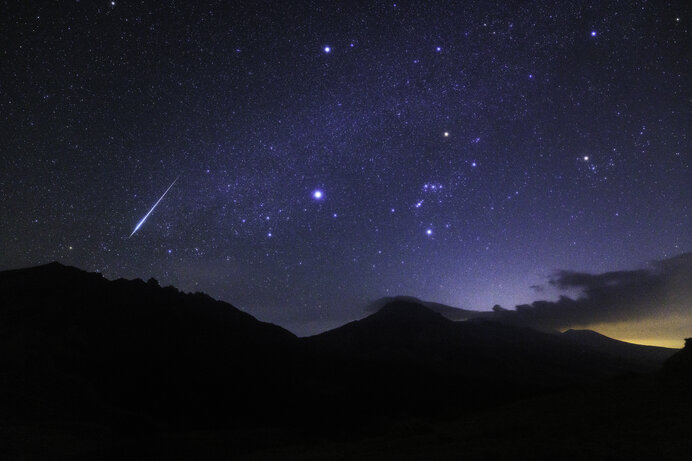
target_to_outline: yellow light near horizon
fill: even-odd
[[[664,338],[643,338],[639,337],[631,338],[624,337],[620,338],[613,338],[629,343],[650,346],[662,347],[680,349],[684,347],[685,341],[684,339],[677,340]]]
[[[681,349],[685,346],[685,338],[692,336],[692,316],[680,314],[670,314],[659,318],[650,318],[608,323],[602,323],[579,326],[578,328],[584,328],[592,330],[611,338],[635,344]]]

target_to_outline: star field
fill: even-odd
[[[4,269],[57,260],[115,277],[152,277],[185,290],[205,292],[300,333],[313,332],[363,315],[363,304],[380,297],[405,294],[466,308],[487,309],[497,303],[509,307],[536,299],[533,289],[557,269],[604,271],[630,268],[692,249],[692,177],[688,130],[691,124],[688,19],[683,2],[534,2],[508,5],[504,2],[289,2],[77,2],[46,4],[32,2],[6,5],[0,19],[4,44],[1,56],[0,146],[0,266]],[[178,180],[132,238],[130,232],[178,175]]]

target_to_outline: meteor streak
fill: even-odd
[[[128,238],[130,238],[136,233],[156,207],[161,201],[179,178],[179,175],[171,184],[162,195],[156,202],[145,216],[141,219],[132,232]]]

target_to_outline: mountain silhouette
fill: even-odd
[[[366,311],[370,313],[377,312],[383,307],[393,302],[400,301],[419,304],[434,312],[436,312],[449,319],[455,321],[459,321],[480,318],[489,318],[494,313],[491,311],[475,311],[454,307],[439,303],[421,300],[417,298],[409,296],[397,296],[395,297],[383,297],[371,303],[366,307]]]
[[[646,372],[656,368],[677,350],[627,344],[599,335],[600,342],[584,333],[556,335],[490,321],[477,320],[466,322],[454,322],[416,302],[401,299],[387,303],[375,314],[308,339],[320,348],[363,360],[406,361],[448,373],[493,379],[510,379],[515,383],[522,383],[537,388],[550,388],[571,383],[585,383],[629,372]]]
[[[209,448],[211,458],[235,458],[274,446],[298,445],[304,447],[385,434],[403,424],[439,424],[529,398],[592,385],[633,373],[644,373],[666,362],[668,368],[679,369],[685,362],[689,348],[667,359],[677,351],[623,343],[591,332],[546,333],[483,320],[454,322],[413,299],[393,299],[368,317],[313,337],[299,338],[280,327],[260,321],[230,305],[200,293],[184,293],[172,287],[161,287],[156,280],[108,280],[100,275],[53,263],[38,267],[0,272],[0,456],[27,459],[79,458],[123,459],[133,452],[171,459],[196,459]]]
[[[228,304],[198,293],[188,295],[170,287],[161,288],[156,281],[128,280],[108,281],[99,275],[54,263],[34,268],[0,273],[0,291],[3,301],[0,311],[0,345],[5,352],[0,360],[6,385],[5,402],[10,401],[18,414],[55,412],[60,418],[71,411],[81,418],[87,414],[99,418],[106,408],[124,416],[133,412],[143,416],[137,419],[163,421],[170,425],[209,424],[218,418],[230,420],[224,416],[224,407],[233,406],[238,413],[252,415],[255,410],[245,397],[265,391],[270,397],[277,394],[270,383],[271,375],[282,368],[283,357],[297,340],[293,334],[277,326],[261,322]],[[16,402],[26,402],[27,408],[18,408]]]

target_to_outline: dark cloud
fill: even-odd
[[[541,300],[528,304],[517,305],[513,310],[495,304],[491,311],[475,311],[456,308],[441,304],[422,301],[412,297],[382,298],[368,305],[365,312],[374,312],[393,299],[402,299],[420,303],[452,320],[471,320],[484,319],[549,331],[598,326],[598,330],[623,339],[650,341],[667,340],[669,345],[692,333],[692,253],[686,253],[676,257],[652,263],[649,269],[609,272],[598,274],[569,271],[558,271],[547,283],[555,289],[579,294],[573,298],[563,295],[555,301]]]
[[[531,285],[530,288],[536,292],[539,293],[541,293],[545,291],[545,287],[542,285]]]
[[[686,253],[673,258],[653,263],[651,269],[609,272],[596,274],[568,271],[559,271],[549,283],[559,290],[580,290],[581,294],[575,299],[563,295],[556,301],[536,301],[530,304],[519,305],[513,310],[496,308],[485,317],[505,322],[542,329],[559,329],[596,324],[642,320],[670,316],[692,317],[692,253]]]

